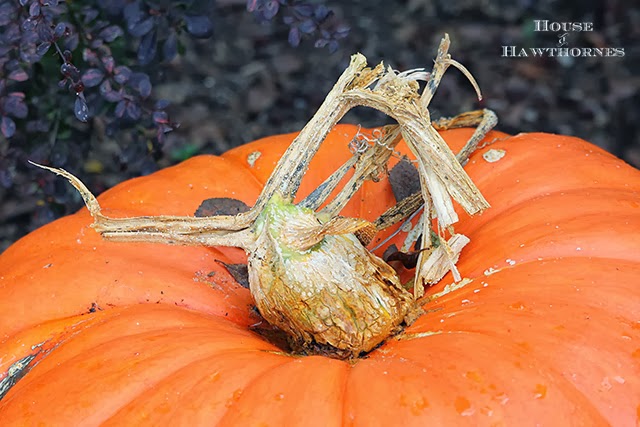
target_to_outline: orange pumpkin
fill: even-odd
[[[250,329],[259,319],[253,311],[250,293],[235,282],[218,260],[228,263],[244,262],[245,254],[237,249],[106,242],[89,225],[93,222],[86,209],[41,228],[13,245],[0,259],[0,425],[71,424],[141,425],[174,424],[342,426],[411,425],[636,425],[640,416],[640,173],[604,151],[576,138],[543,134],[504,135],[493,131],[486,139],[501,139],[474,154],[466,169],[493,207],[478,217],[462,215],[456,230],[469,236],[472,242],[463,250],[457,269],[471,282],[446,294],[441,291],[453,281],[450,274],[426,292],[435,297],[424,305],[426,313],[400,335],[390,339],[363,358],[350,362],[319,356],[299,357],[287,354]],[[124,182],[99,197],[105,213],[114,216],[159,215],[192,215],[204,198],[233,197],[252,205],[277,160],[295,135],[269,137],[218,156],[200,156],[149,176]],[[357,128],[344,125],[335,127],[313,161],[299,193],[304,197],[349,156],[348,145]],[[372,220],[394,202],[387,179],[378,184],[367,183],[342,214]],[[472,133],[468,128],[441,133],[456,152]],[[504,157],[491,163],[482,157],[490,150],[504,150]]]

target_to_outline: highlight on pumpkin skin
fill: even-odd
[[[169,244],[242,247],[248,254],[249,285],[259,311],[266,320],[287,333],[294,348],[312,352],[318,344],[325,355],[327,346],[341,357],[355,357],[370,350],[415,318],[416,299],[424,294],[424,286],[437,282],[450,270],[458,282],[461,278],[454,264],[469,239],[452,230],[459,217],[452,206],[455,199],[471,216],[490,206],[461,166],[483,137],[495,124],[495,115],[487,109],[443,121],[438,126],[458,127],[472,123],[479,127],[460,153],[454,154],[431,122],[427,108],[446,69],[452,65],[464,72],[478,92],[477,84],[469,72],[448,54],[449,40],[445,34],[425,90],[421,93],[417,80],[428,76],[423,70],[398,73],[382,64],[368,69],[365,57],[356,53],[316,113],[294,140],[277,163],[253,207],[244,213],[203,217],[158,216],[154,217],[111,218],[104,215],[97,200],[80,180],[64,170],[36,165],[67,178],[81,194],[94,220],[93,228],[107,239],[123,242],[149,242]],[[381,128],[379,143],[359,153],[333,174],[299,205],[292,204],[310,162],[329,132],[348,111],[355,106],[368,106],[384,112],[399,123]],[[421,191],[408,202],[390,209],[374,224],[359,218],[343,218],[338,215],[367,179],[374,180],[386,167],[395,146],[403,139],[414,155],[419,172]],[[432,247],[429,239],[423,239],[423,250],[419,252],[412,294],[403,288],[393,268],[365,248],[377,230],[403,220],[413,214],[421,205],[425,208],[412,236],[437,234],[439,244]],[[325,207],[316,212],[338,188],[350,168],[354,173]],[[432,219],[436,219],[436,229],[432,230]]]

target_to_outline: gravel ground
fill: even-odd
[[[162,167],[176,162],[187,153],[221,153],[235,146],[269,135],[299,130],[313,114],[348,62],[351,54],[361,51],[372,64],[382,60],[399,70],[431,66],[439,42],[445,32],[451,36],[451,55],[472,72],[482,89],[485,100],[479,105],[470,85],[459,72],[452,70],[445,76],[432,104],[432,117],[449,116],[481,107],[492,108],[500,118],[499,129],[510,133],[540,131],[573,135],[589,140],[640,168],[640,9],[625,1],[585,0],[578,2],[546,0],[493,1],[485,0],[451,1],[447,0],[367,1],[331,2],[327,3],[352,29],[336,53],[313,48],[313,40],[305,40],[298,49],[287,45],[287,27],[278,21],[263,26],[245,11],[246,0],[218,0],[214,15],[216,31],[213,39],[190,44],[184,56],[170,64],[163,73],[163,82],[154,87],[155,97],[172,100],[172,116],[182,126],[170,135],[158,164]],[[11,216],[13,206],[35,206],[39,202],[22,200],[20,194],[0,193],[5,212],[0,219],[0,251],[29,230],[41,224],[28,209]],[[624,56],[592,57],[582,56],[534,57],[529,48],[556,48],[563,33],[566,48],[600,48],[613,54],[624,48]],[[102,161],[105,187],[127,178],[119,171],[108,168],[115,146],[104,144],[91,153],[90,161]],[[371,110],[362,108],[351,111],[343,121],[370,126],[388,123],[387,118]],[[580,22],[583,28],[592,26],[594,31],[535,31],[535,20],[554,22]],[[503,57],[504,46],[516,46],[515,52],[525,49],[529,56]]]

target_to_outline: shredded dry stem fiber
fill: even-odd
[[[196,218],[174,216],[110,218],[102,214],[98,201],[78,179],[64,170],[41,166],[68,179],[80,192],[94,219],[93,227],[108,240],[193,245],[242,247],[247,252],[250,288],[259,311],[266,320],[288,334],[293,347],[307,351],[317,346],[332,348],[341,356],[355,356],[370,350],[393,333],[415,307],[415,299],[423,294],[424,285],[437,281],[451,269],[456,275],[455,262],[468,239],[453,232],[452,226],[458,219],[451,200],[455,200],[471,215],[489,206],[461,166],[483,136],[495,123],[495,116],[486,110],[471,120],[480,126],[463,151],[456,157],[432,125],[427,107],[447,67],[452,65],[460,69],[479,90],[470,73],[448,55],[449,39],[445,34],[431,75],[420,70],[398,73],[381,65],[367,69],[365,57],[356,53],[319,109],[280,159],[253,208],[244,213]],[[357,154],[298,206],[292,203],[309,163],[328,133],[351,108],[361,105],[380,110],[397,120],[397,125],[385,127],[382,133],[383,143]],[[392,148],[400,141],[401,135],[415,156],[420,175],[421,193],[393,208],[374,225],[362,219],[340,217],[339,213],[365,180],[375,176],[387,163]],[[394,269],[364,247],[377,229],[398,222],[413,214],[420,205],[424,206],[423,218],[418,222],[424,236],[430,236],[432,219],[437,218],[439,244],[419,255],[413,294],[402,288]],[[333,200],[317,212],[351,167],[356,171]],[[427,80],[426,89],[421,93],[417,80]],[[469,124],[469,116],[459,122]],[[443,125],[458,123],[453,119]]]

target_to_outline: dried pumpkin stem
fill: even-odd
[[[323,208],[319,213],[331,217],[336,215],[343,209],[353,196],[360,188],[366,179],[371,179],[378,176],[382,167],[386,165],[392,153],[392,149],[400,140],[400,132],[398,126],[388,126],[387,130],[381,140],[363,153],[360,154],[360,160],[356,165],[355,173],[343,187],[336,197]]]
[[[365,87],[369,85],[371,80],[375,80],[380,70],[365,70],[366,64],[366,59],[361,53],[352,56],[350,65],[343,73],[327,96],[317,112],[305,126],[282,156],[272,174],[266,183],[255,207],[256,211],[261,211],[265,204],[277,190],[286,199],[293,200],[311,160],[330,131],[338,122],[354,105],[341,99],[341,94],[352,87]]]
[[[54,168],[29,162],[33,165],[52,172],[65,178],[78,190],[94,220],[93,227],[107,239],[117,241],[142,242],[153,242],[171,244],[182,244],[216,246],[235,246],[250,249],[253,243],[246,230],[237,231],[232,228],[238,225],[234,222],[238,216],[222,216],[201,218],[176,216],[165,216],[118,218],[111,218],[103,215],[100,205],[96,198],[78,178],[63,169]]]
[[[495,113],[488,109],[466,112],[451,118],[443,118],[432,122],[432,126],[438,131],[465,127],[477,127],[469,140],[461,150],[456,154],[456,158],[462,166],[467,163],[471,154],[476,150],[480,141],[494,128],[498,121]],[[385,229],[406,219],[424,205],[422,197],[422,193],[419,191],[405,198],[382,214],[374,223],[379,230]]]
[[[351,355],[370,350],[391,334],[412,310],[415,300],[401,285],[395,271],[363,246],[377,229],[373,224],[358,218],[340,218],[338,214],[366,179],[377,175],[386,164],[394,146],[402,136],[417,159],[420,176],[421,194],[425,209],[420,225],[424,237],[431,234],[431,215],[437,216],[441,238],[446,227],[453,237],[420,254],[414,296],[419,296],[423,285],[452,270],[458,280],[455,262],[467,239],[453,233],[449,226],[459,219],[453,209],[452,196],[471,215],[489,206],[462,168],[458,160],[432,125],[427,107],[447,67],[452,65],[460,69],[477,86],[467,70],[451,58],[448,52],[449,39],[446,35],[441,44],[432,75],[425,92],[420,94],[417,79],[424,79],[426,73],[416,70],[398,74],[380,64],[373,68],[367,68],[364,56],[356,54],[317,112],[284,153],[265,185],[254,207],[246,213],[197,218],[169,216],[124,218],[110,218],[103,215],[97,200],[79,180],[61,169],[45,168],[65,177],[79,190],[94,219],[94,227],[107,238],[115,240],[215,246],[238,246],[247,249],[250,289],[260,312],[266,320],[280,328],[302,347],[315,344],[326,345]],[[345,114],[354,106],[368,106],[379,110],[396,119],[399,126],[387,128],[381,143],[349,162],[327,180],[321,189],[300,206],[292,203],[311,160],[330,131]],[[333,192],[351,167],[355,167],[355,172],[335,198],[319,214],[307,206],[318,208]]]

